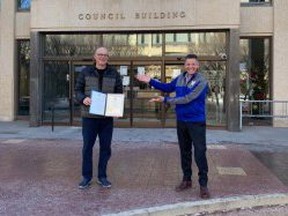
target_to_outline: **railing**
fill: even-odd
[[[271,118],[288,118],[288,101],[280,100],[240,100],[240,130],[242,130],[243,122],[243,117],[249,117],[266,118],[264,117]]]

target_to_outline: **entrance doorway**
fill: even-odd
[[[124,117],[115,119],[115,125],[122,127],[162,127],[163,125],[162,117],[161,112],[161,105],[147,102],[153,97],[156,96],[161,95],[160,91],[154,89],[148,84],[142,83],[136,80],[135,77],[138,74],[144,73],[148,74],[152,77],[161,80],[162,63],[161,61],[141,60],[132,60],[130,61],[111,61],[110,64],[114,66],[121,75],[125,97]]]
[[[44,88],[39,96],[41,101],[37,111],[32,114],[39,117],[44,122],[51,122],[52,116],[51,110],[55,111],[55,122],[70,125],[79,125],[81,120],[80,115],[80,105],[74,101],[74,88],[77,77],[84,67],[91,64],[91,55],[94,51],[95,47],[104,46],[108,48],[110,57],[109,63],[117,69],[122,78],[125,97],[124,117],[115,119],[115,125],[121,127],[176,127],[176,118],[174,107],[169,108],[161,104],[148,103],[149,99],[155,96],[166,95],[147,84],[139,82],[134,78],[137,73],[145,73],[162,82],[169,82],[183,71],[184,57],[189,53],[197,53],[201,66],[200,70],[205,75],[209,82],[210,89],[207,100],[207,125],[218,126],[226,126],[225,99],[225,88],[227,75],[227,67],[228,39],[229,31],[222,31],[198,31],[176,32],[172,31],[147,33],[140,32],[100,33],[83,33],[72,34],[48,33],[44,35],[44,47],[43,54],[44,76],[41,72],[39,86]],[[173,92],[169,96],[174,97]],[[33,101],[39,101],[37,97]]]
[[[134,78],[137,74],[146,73],[152,78],[164,82],[169,82],[177,76],[183,71],[183,62],[175,61],[148,60],[145,59],[141,60],[111,60],[110,65],[114,66],[121,76],[125,95],[124,116],[120,118],[115,119],[115,127],[176,127],[176,117],[174,107],[167,107],[162,104],[154,103],[149,103],[149,99],[156,96],[166,95],[147,84],[138,81]],[[75,100],[74,87],[78,76],[84,67],[91,65],[91,61],[48,61],[44,63],[44,88],[43,119],[44,123],[50,123],[54,117],[55,123],[66,125],[81,125],[80,106]],[[226,61],[200,61],[201,66],[200,70],[205,75],[208,80],[210,90],[206,101],[207,105],[207,125],[214,126],[225,126],[226,121],[225,108],[225,88],[226,66]],[[174,93],[168,95],[174,97]]]
[[[120,118],[115,119],[115,125],[121,127],[163,127],[163,118],[161,113],[162,105],[147,102],[154,96],[161,95],[160,91],[154,89],[148,84],[141,83],[134,78],[139,73],[144,73],[149,74],[152,78],[161,79],[162,64],[161,61],[111,61],[110,64],[117,69],[121,76],[124,90],[125,98],[124,116]],[[78,77],[83,68],[91,64],[91,61],[44,61],[44,87],[43,104],[43,123],[52,123],[52,119],[54,119],[55,123],[63,125],[80,125],[81,123],[80,105],[75,99],[74,88]]]

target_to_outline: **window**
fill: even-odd
[[[141,33],[136,34],[73,34],[64,34],[60,35],[52,34],[47,34],[45,37],[45,56],[91,56],[94,52],[95,47],[100,46],[104,46],[108,48],[110,56],[162,56],[162,38],[157,34]]]
[[[270,90],[270,61],[271,57],[270,50],[271,43],[270,38],[249,38],[245,39],[240,39],[240,52],[241,50],[240,59],[240,79],[241,99],[258,100],[266,100],[271,99]]]
[[[31,0],[17,0],[17,7],[18,11],[25,11],[30,10],[31,4]]]
[[[18,42],[17,40],[18,58],[18,82],[17,88],[18,101],[17,112],[18,116],[29,115],[29,105],[30,95],[29,90],[30,70],[30,41],[26,40],[19,40]]]
[[[188,53],[197,53],[198,55],[209,56],[220,56],[227,53],[226,46],[226,32],[193,32],[189,33],[165,33],[165,55],[167,56],[180,55],[184,56]]]
[[[247,6],[254,5],[270,5],[272,4],[272,0],[241,0],[241,5]]]

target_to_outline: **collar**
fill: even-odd
[[[184,75],[185,79],[187,84],[191,82],[196,76],[197,72],[195,72],[195,73],[191,75],[186,71]]]

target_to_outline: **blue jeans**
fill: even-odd
[[[113,118],[82,118],[82,134],[83,138],[82,161],[82,177],[88,179],[92,179],[93,175],[93,147],[95,143],[97,136],[99,136],[99,141],[100,147],[99,151],[98,170],[98,178],[106,178],[107,176],[106,171],[108,162],[111,156],[111,145],[113,130]]]
[[[208,178],[208,165],[206,155],[206,149],[207,151],[206,142],[206,126],[205,122],[201,123],[201,122],[197,123],[177,121],[177,133],[180,150],[181,160],[181,165],[183,173],[183,180],[190,181],[192,176],[192,143],[194,148],[194,156],[196,164],[198,168],[198,172],[199,182],[200,186],[207,186]]]

